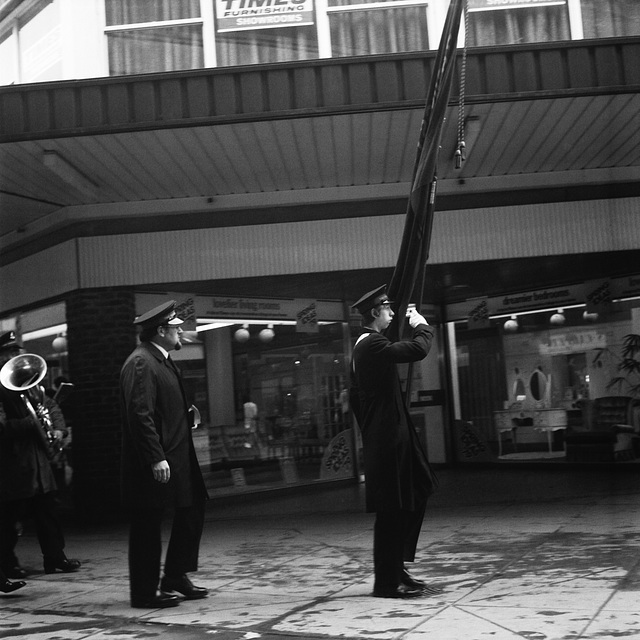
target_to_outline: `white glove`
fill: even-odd
[[[424,317],[416,311],[413,311],[409,317],[409,323],[411,327],[415,329],[419,325],[424,324],[428,325],[428,323]]]

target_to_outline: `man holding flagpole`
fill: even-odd
[[[381,286],[367,293],[352,306],[362,314],[364,330],[355,345],[352,358],[350,402],[362,434],[366,490],[366,510],[376,513],[374,528],[374,596],[388,598],[411,598],[441,591],[411,576],[403,562],[413,562],[428,497],[433,492],[435,480],[428,463],[426,453],[412,423],[403,395],[396,364],[420,361],[428,355],[433,339],[433,330],[422,315],[414,309],[408,314],[412,335],[410,339],[393,342],[383,335],[394,317],[393,304],[386,294],[386,286]]]

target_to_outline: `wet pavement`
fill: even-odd
[[[523,467],[449,468],[440,471],[441,487],[429,506],[413,574],[444,588],[440,595],[405,601],[372,597],[371,555],[373,515],[364,513],[362,485],[338,485],[282,495],[264,494],[231,502],[217,500],[209,503],[201,554],[201,570],[191,578],[211,591],[207,599],[182,602],[178,607],[161,610],[133,609],[129,606],[127,572],[127,530],[125,524],[83,525],[69,521],[66,526],[67,554],[84,562],[79,573],[48,575],[43,573],[39,549],[28,522],[17,549],[21,562],[30,573],[27,588],[0,597],[0,638],[104,640],[168,638],[232,640],[306,638],[417,640],[611,639],[640,637],[640,464],[611,467]]]

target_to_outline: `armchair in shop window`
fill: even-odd
[[[575,428],[568,432],[565,440],[567,447],[567,460],[575,462],[609,462],[629,460],[640,456],[640,402],[628,396],[605,396],[583,404],[582,409],[583,423],[581,428]]]

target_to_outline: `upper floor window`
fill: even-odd
[[[423,1],[391,0],[387,1],[367,0],[329,0],[327,11],[330,27],[331,56],[341,56],[362,55],[411,51],[429,49],[427,26],[427,4]]]
[[[200,12],[200,0],[180,0],[179,2],[163,0],[105,0],[105,7],[110,75],[133,74],[202,68],[204,64],[203,30]]]
[[[72,12],[64,9],[71,0],[15,0],[0,22],[0,85],[117,75],[149,73],[348,56],[431,50],[439,46],[439,29],[451,0],[74,0]],[[468,46],[488,46],[568,40],[572,38],[601,38],[640,35],[640,0],[468,0]]]
[[[468,42],[469,46],[485,46],[567,40],[571,39],[568,8],[566,0],[531,0],[519,2],[502,3],[491,0],[468,0],[469,15],[468,20],[469,27]]]
[[[218,66],[225,66],[313,59],[319,57],[318,34],[313,0],[209,0],[214,4],[216,57]]]
[[[636,0],[582,0],[581,8],[585,38],[593,38],[627,36],[640,34],[640,2]]]

